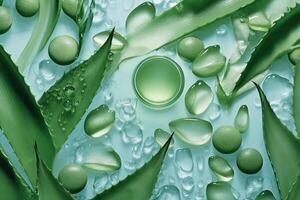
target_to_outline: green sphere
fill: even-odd
[[[63,0],[62,5],[63,11],[69,16],[73,18],[75,18],[77,13],[78,1],[79,0]]]
[[[35,15],[39,10],[40,5],[39,4],[39,0],[16,0],[16,8],[19,14],[25,17],[30,17]]]
[[[294,50],[288,54],[289,59],[292,64],[295,65],[298,63],[300,63],[300,49],[296,49]]]
[[[71,164],[66,166],[60,171],[58,179],[60,182],[65,188],[67,190],[71,193],[77,193],[83,190],[87,183],[87,177],[86,173],[82,167],[78,165]]]
[[[248,149],[244,149],[239,155],[237,159],[237,165],[239,169],[243,172],[247,174],[254,174],[260,171],[263,165],[263,159],[260,153],[256,150],[251,148],[246,148]]]
[[[213,135],[212,140],[215,149],[222,153],[227,154],[233,153],[238,150],[241,145],[242,141],[242,138],[240,132],[235,127],[231,126],[223,126],[219,128],[218,128]]]
[[[0,6],[0,34],[3,34],[7,32],[10,28],[12,24],[12,19],[11,15],[9,11],[6,7]]]
[[[177,47],[177,51],[179,55],[180,56],[185,59],[191,62],[195,60],[199,53],[200,54],[205,48],[203,42],[199,39],[195,37],[186,37],[180,41]]]
[[[59,36],[52,40],[52,41],[49,46],[48,52],[51,59],[56,63],[60,65],[67,65],[73,63],[76,59],[78,55],[78,45],[77,41],[73,38],[65,35],[66,36]]]

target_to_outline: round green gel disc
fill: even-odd
[[[248,149],[244,149],[239,155],[237,159],[237,165],[239,169],[243,172],[247,174],[254,174],[258,172],[259,172],[263,165],[263,159],[260,153],[256,150],[251,148],[246,148]]]
[[[133,82],[135,91],[140,100],[145,104],[151,107],[162,108],[170,105],[174,103],[181,95],[183,91],[184,85],[184,75],[182,70],[179,65],[172,60],[166,57],[160,56],[154,56],[148,58],[140,63],[136,69],[133,78]]]

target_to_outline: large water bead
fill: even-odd
[[[243,172],[247,174],[255,174],[260,171],[263,165],[263,159],[260,153],[256,150],[252,148],[248,148],[243,150],[242,150],[238,157],[237,158],[237,165],[239,169]]]
[[[70,164],[70,165],[65,166],[59,173],[58,179],[60,182],[64,187],[67,190],[71,193],[77,193],[83,190],[87,183],[87,175],[83,168],[79,165]]]
[[[246,131],[249,127],[249,114],[248,107],[245,105],[244,105],[240,107],[236,116],[235,119],[234,123],[236,128],[242,133]]]
[[[200,54],[203,50],[204,52],[204,43],[199,39],[195,37],[186,37],[180,41],[177,47],[177,51],[179,55],[180,56],[185,59],[191,62],[195,60],[199,53]]]
[[[78,55],[78,44],[76,40],[69,36],[65,35],[63,36],[59,36],[53,39],[50,44],[49,47],[48,52],[51,59],[56,63],[60,65],[67,65],[73,63],[76,59]]]
[[[222,126],[215,131],[212,138],[213,146],[214,144],[215,149],[222,153],[227,154],[233,153],[238,150],[241,145],[242,141],[242,138],[240,133],[238,129],[232,126]]]
[[[10,28],[12,24],[12,17],[9,10],[6,7],[0,6],[0,35],[6,33]]]
[[[29,17],[33,16],[38,12],[40,7],[40,3],[39,0],[16,0],[16,8],[19,14],[25,17]]]

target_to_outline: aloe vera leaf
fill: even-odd
[[[287,197],[286,200],[295,200],[299,199],[300,195],[300,175],[298,175],[297,178],[297,180],[293,185],[290,191],[289,192]]]
[[[297,176],[300,172],[300,142],[281,122],[273,111],[268,101],[261,88],[257,84],[256,86],[260,95],[262,107],[264,138],[265,144],[277,181],[281,197],[281,199],[286,199],[290,190],[297,179]]]
[[[282,18],[275,22],[275,24],[263,38],[254,51],[245,69],[241,74],[241,76],[237,82],[235,87],[232,93],[235,93],[250,81],[256,76],[266,71],[275,60],[277,58],[283,54],[293,49],[293,46],[297,41],[300,37],[300,23],[298,19],[300,18],[300,4],[297,4],[296,7],[292,8],[290,12],[286,13]]]
[[[63,187],[58,181],[52,174],[41,159],[39,157],[38,152],[36,152],[37,165],[38,183],[38,192],[39,200],[74,200],[74,199],[70,194],[70,193],[66,191]]]
[[[7,157],[0,151],[0,181],[1,185],[0,190],[1,197],[4,199],[13,200],[27,199],[34,200],[32,199],[37,199],[35,195],[31,189],[26,185],[24,181],[16,171],[11,163],[9,162]]]
[[[31,63],[37,54],[44,48],[54,29],[57,23],[61,8],[61,5],[60,0],[40,0],[40,7],[38,20],[33,29],[33,31],[30,39],[26,46],[19,57],[16,63],[19,68],[20,73],[24,73],[27,68]]]
[[[118,62],[114,62],[108,75],[111,75],[118,67],[121,62],[126,59],[147,54],[192,32],[219,19],[229,15],[242,8],[256,1],[254,0],[225,0],[227,1],[219,0],[212,1],[200,0],[196,4],[200,6],[191,6],[191,0],[183,0],[183,1],[156,17],[146,25],[134,32],[127,35],[127,44],[122,51]]]
[[[41,155],[47,166],[51,168],[55,152],[55,151],[48,128],[37,104],[22,76],[8,54],[5,51],[1,45],[0,48],[0,89],[1,93],[0,98],[0,126],[13,149],[33,187],[36,185],[36,161],[34,156],[34,144],[36,141],[41,153]]]
[[[113,30],[106,42],[95,54],[75,68],[67,73],[46,92],[43,95],[39,101],[42,113],[48,126],[49,126],[52,136],[55,148],[59,150],[79,121],[92,101],[99,87],[104,76],[104,73],[107,67],[110,63],[109,60],[110,50],[114,31]]]
[[[300,136],[300,103],[299,99],[300,95],[300,63],[297,63],[295,67],[294,74],[294,80],[293,97],[293,113],[296,129],[297,129],[298,137]]]
[[[127,178],[120,182],[116,185],[93,198],[93,200],[118,200],[122,199],[139,200],[146,200],[150,199],[158,177],[160,171],[166,154],[169,146],[172,140],[173,135],[172,135],[157,154],[147,163],[133,174],[128,176]]]
[[[2,5],[3,1],[4,0],[0,0],[0,7]]]

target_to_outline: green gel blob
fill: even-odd
[[[232,180],[234,175],[234,172],[232,168],[228,162],[223,158],[219,156],[210,156],[208,162],[209,166],[212,171],[216,176],[218,179],[218,180],[227,182]]]
[[[72,18],[76,18],[77,13],[78,1],[79,0],[63,0],[62,5],[63,10],[66,14]]]
[[[204,47],[205,49],[203,42],[199,39],[195,37],[186,37],[179,42],[177,49],[178,54],[183,58],[191,62],[195,60],[199,53],[200,54],[203,50],[204,52]]]
[[[12,19],[11,15],[9,11],[6,7],[0,6],[0,35],[6,33],[10,28],[12,24]]]
[[[224,182],[220,181],[219,182],[215,182],[208,184],[206,190],[206,194],[207,200],[236,200],[232,192],[232,188],[230,184],[228,182]]]
[[[255,200],[276,200],[274,196],[271,191],[267,190],[263,191],[257,196]]]
[[[48,52],[51,59],[56,63],[60,65],[67,65],[73,63],[76,59],[78,55],[78,45],[77,41],[73,38],[65,35],[66,36],[59,36],[52,40],[52,41],[49,46]]]
[[[235,119],[234,123],[236,128],[242,133],[246,131],[248,129],[249,125],[249,114],[248,107],[245,105],[244,105],[240,107],[236,116]]]
[[[86,173],[82,167],[78,165],[75,165],[71,164],[73,165],[68,165],[66,166],[60,171],[58,179],[65,188],[66,189],[71,193],[77,193],[84,189],[87,183],[87,177]]]
[[[39,10],[40,5],[39,4],[39,0],[17,0],[16,3],[16,8],[19,14],[25,17],[31,17],[35,15]]]
[[[241,135],[239,131],[235,127],[231,126],[223,126],[219,128],[218,128],[213,135],[212,140],[213,144],[216,149],[217,150],[222,153],[227,154],[233,153],[238,150],[241,145],[242,141]]]
[[[181,95],[183,91],[184,85],[184,75],[179,65],[172,60],[166,57],[158,56],[154,56],[148,58],[140,63],[135,72],[133,78],[133,82],[135,91],[140,100],[145,104],[151,107],[161,108],[169,106],[175,102]]]
[[[254,174],[260,171],[263,165],[263,159],[260,153],[256,150],[251,148],[247,148],[247,149],[242,150],[237,159],[237,165],[239,169],[243,172],[247,174]]]
[[[300,48],[298,49],[296,49],[292,51],[292,52],[288,54],[289,59],[292,64],[295,65],[298,63],[300,63]]]

